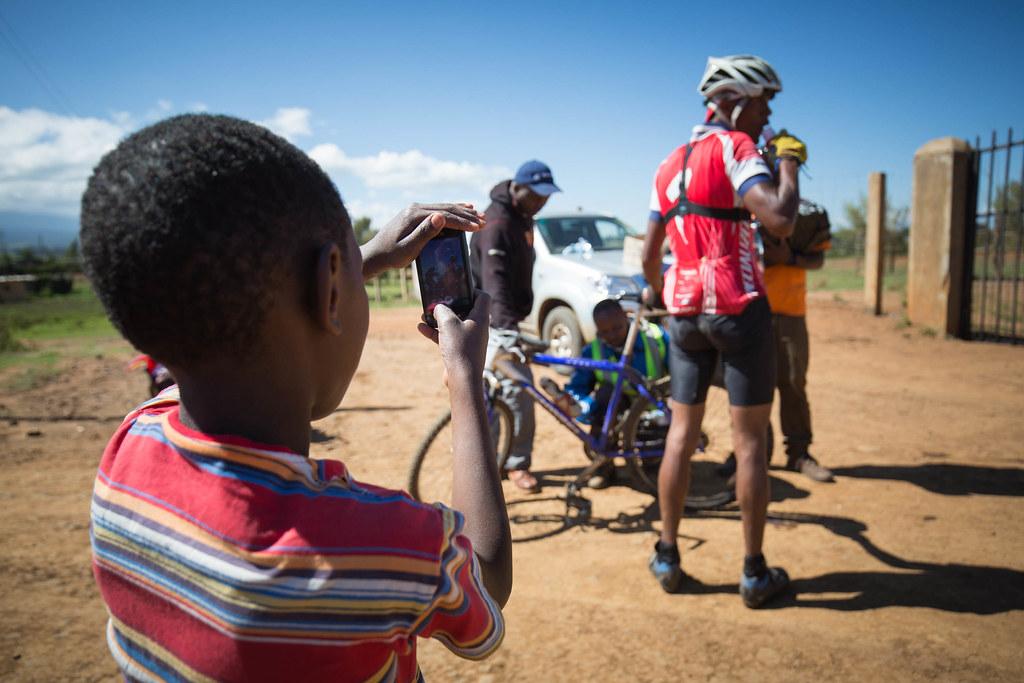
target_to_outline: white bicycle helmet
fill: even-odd
[[[709,57],[705,71],[700,83],[698,90],[716,117],[734,127],[739,116],[749,99],[762,96],[765,92],[781,92],[782,84],[774,70],[765,60],[753,55],[734,55],[722,57]],[[719,102],[739,100],[728,119],[719,111]]]
[[[733,94],[729,99],[760,97],[765,91],[781,92],[782,88],[781,82],[771,65],[759,57],[750,55],[734,55],[722,57],[709,57],[706,68],[698,90],[709,102],[718,99],[722,95]]]

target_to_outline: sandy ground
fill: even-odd
[[[836,484],[815,484],[796,474],[775,470],[765,555],[793,577],[795,594],[760,612],[744,608],[736,592],[742,556],[738,515],[729,511],[686,518],[681,530],[684,568],[701,582],[687,594],[665,596],[645,568],[659,522],[653,499],[624,486],[589,493],[594,515],[586,524],[564,524],[563,483],[585,460],[574,439],[547,415],[540,414],[534,467],[548,484],[541,496],[523,497],[506,488],[515,525],[515,587],[506,611],[507,635],[501,651],[482,663],[462,662],[431,641],[421,646],[421,665],[428,679],[497,681],[666,680],[1020,680],[1024,659],[1020,645],[1024,614],[1024,348],[944,340],[898,324],[896,317],[874,318],[862,312],[855,295],[812,297],[810,390],[816,433],[814,452],[839,475]],[[98,454],[122,415],[145,394],[143,379],[123,370],[131,351],[121,342],[112,342],[70,362],[66,372],[44,386],[0,398],[0,524],[5,551],[0,558],[0,679],[26,681],[117,681],[103,638],[105,612],[91,578],[87,532],[89,498]],[[339,411],[315,425],[324,435],[314,446],[314,456],[343,458],[359,478],[402,488],[411,452],[446,400],[436,351],[414,332],[415,309],[375,311],[361,369]]]

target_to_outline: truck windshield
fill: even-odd
[[[557,254],[567,247],[577,243],[582,239],[591,245],[594,250],[621,250],[626,236],[636,234],[620,221],[611,218],[590,216],[539,219],[537,226],[550,250]]]

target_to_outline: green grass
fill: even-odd
[[[23,391],[42,385],[57,376],[60,372],[61,354],[54,351],[32,351],[16,357],[12,354],[0,354],[0,369],[14,366],[17,370],[4,377],[0,386],[9,391]]]
[[[0,304],[0,338],[6,336],[17,342],[28,342],[45,340],[116,335],[116,332],[107,319],[101,304],[89,286],[84,282],[75,282],[72,292],[67,295],[38,296],[22,302]]]
[[[857,269],[857,260],[853,258],[836,258],[830,259],[826,257],[825,264],[821,270],[808,272],[808,290],[813,291],[829,291],[864,290],[864,279],[862,269]],[[906,287],[907,271],[905,258],[898,258],[894,272],[889,272],[887,262],[886,270],[883,274],[884,289],[888,291],[905,291]]]
[[[409,306],[419,306],[419,301],[415,298],[413,282],[409,281],[407,285],[408,298],[404,301],[401,296],[401,287],[396,273],[388,271],[381,279],[381,296],[378,302],[376,298],[376,286],[374,280],[366,283],[366,290],[369,301],[371,307],[387,308]]]
[[[57,295],[36,296],[21,302],[0,304],[0,370],[6,371],[0,386],[9,391],[26,390],[47,382],[61,372],[63,360],[68,357],[95,355],[108,344],[111,338],[117,338],[117,333],[107,319],[100,303],[85,281],[76,281],[71,293],[63,296]]]

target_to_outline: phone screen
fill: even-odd
[[[436,328],[432,313],[435,306],[441,303],[449,307],[461,318],[465,318],[473,307],[473,285],[469,265],[465,234],[461,231],[445,229],[439,235],[428,242],[416,260],[416,266],[424,312],[427,323]]]

